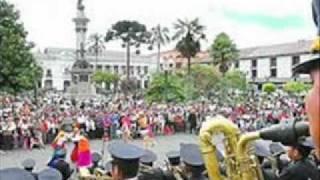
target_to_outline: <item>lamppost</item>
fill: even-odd
[[[171,63],[167,60],[165,64],[164,63],[164,67],[165,83],[165,99],[167,104],[169,100],[168,93],[168,82],[169,84],[168,80],[168,76],[171,70],[170,64]]]

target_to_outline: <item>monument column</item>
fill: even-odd
[[[76,40],[76,55],[78,60],[84,58],[82,57],[81,56],[81,51],[84,50],[84,47],[86,39],[87,25],[90,20],[86,17],[84,10],[85,8],[83,4],[82,3],[83,0],[78,0],[77,9],[77,14],[76,18],[73,19],[74,24],[75,22]]]

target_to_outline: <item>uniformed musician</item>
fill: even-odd
[[[307,96],[305,104],[308,118],[310,125],[310,133],[313,139],[314,144],[316,153],[318,160],[320,160],[320,0],[313,0],[312,4],[313,16],[314,21],[317,27],[317,38],[314,43],[313,47],[313,51],[316,55],[311,59],[306,61],[294,67],[293,70],[295,74],[310,74],[313,84],[313,86]]]
[[[288,151],[288,155],[291,160],[290,164],[280,172],[279,177],[280,180],[320,180],[320,175],[314,163],[308,158],[311,151],[313,147],[311,140],[312,139],[305,138],[302,140],[298,140],[301,142],[298,142],[290,146],[289,147]]]
[[[203,159],[198,145],[194,144],[180,144],[180,151],[181,159],[183,163],[184,167],[183,170],[184,178],[187,180],[207,180],[208,178],[203,174],[205,170],[205,167]]]
[[[118,180],[124,180],[128,179],[133,180],[139,179],[137,177],[139,169],[139,161],[140,159],[143,155],[143,149],[132,144],[126,143],[122,141],[115,141],[117,142],[113,142],[108,145],[108,150],[113,158],[112,163],[112,178]]]

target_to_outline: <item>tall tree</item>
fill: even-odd
[[[178,19],[176,23],[174,24],[174,28],[176,31],[172,39],[174,40],[178,40],[177,44],[176,45],[176,49],[180,52],[183,57],[187,58],[188,62],[188,74],[190,74],[191,68],[191,58],[195,57],[195,56],[201,49],[200,41],[205,39],[205,35],[203,31],[204,31],[205,27],[199,24],[199,19],[197,18],[191,21]]]
[[[0,3],[0,70],[0,91],[4,91],[9,93],[16,94],[22,91],[26,90],[30,90],[35,87],[41,79],[42,74],[42,70],[37,64],[31,52],[34,45],[26,40],[27,34],[21,22],[19,13],[12,4],[7,3],[5,0],[1,0]]]
[[[161,27],[161,26],[159,23],[157,26],[152,28],[151,31],[151,35],[150,42],[151,46],[149,48],[151,51],[154,45],[155,46],[157,47],[157,72],[159,72],[160,68],[160,58],[161,46],[162,46],[170,42],[169,31],[170,30],[166,27]]]
[[[95,64],[96,68],[97,67],[97,63],[99,55],[105,50],[104,42],[104,38],[103,35],[101,35],[97,33],[90,35],[89,40],[89,49],[88,49],[89,51],[94,53],[96,57]]]
[[[231,63],[231,61],[235,61],[238,58],[239,54],[236,45],[230,38],[226,33],[222,32],[223,33],[218,34],[215,39],[211,47],[210,52],[210,56],[212,57],[214,66],[215,65],[219,65],[219,69],[222,74],[223,72],[223,75],[227,72]]]
[[[145,25],[139,23],[139,22],[135,21],[131,21],[123,20],[124,21],[119,21],[112,26],[107,32],[106,34],[105,41],[107,42],[115,40],[121,40],[123,44],[122,45],[123,48],[126,48],[127,60],[127,70],[126,74],[127,80],[128,82],[130,79],[130,50],[133,45],[137,48],[136,53],[136,54],[140,54],[140,52],[139,48],[141,44],[145,44],[148,43],[148,39],[150,38],[150,33],[148,33],[146,28]]]

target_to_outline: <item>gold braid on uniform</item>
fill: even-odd
[[[173,175],[176,179],[177,180],[184,180],[183,171],[179,166],[172,166],[170,169],[173,174]]]

